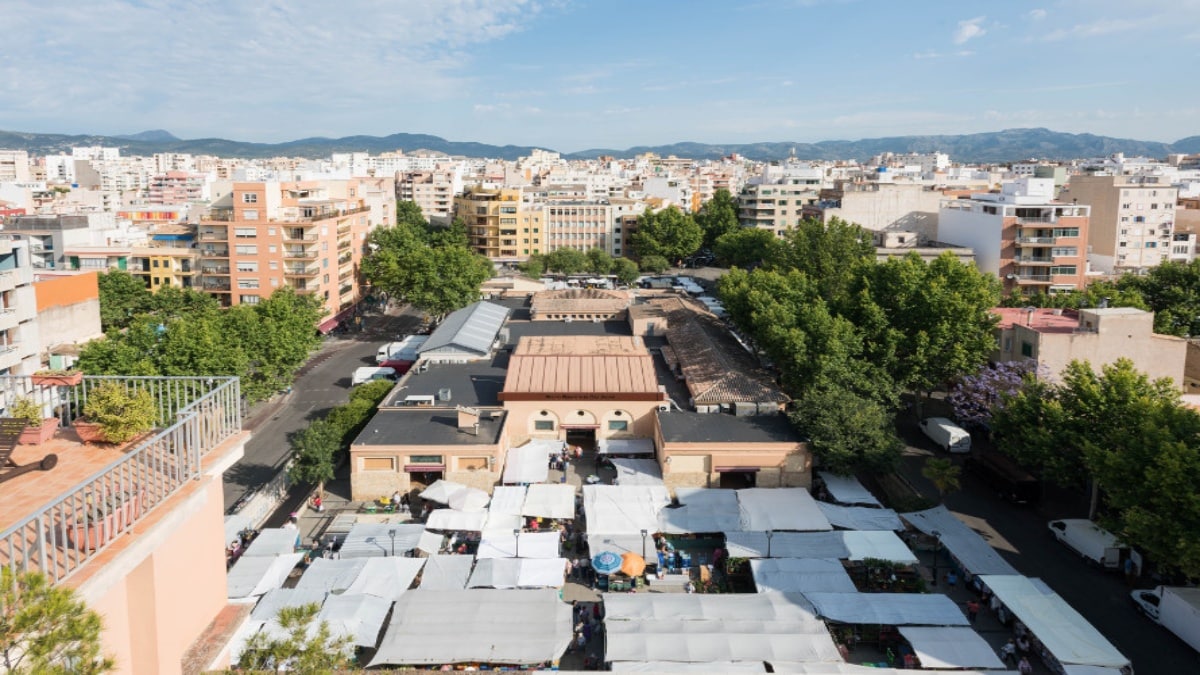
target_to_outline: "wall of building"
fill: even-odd
[[[81,343],[103,335],[100,321],[97,272],[57,277],[34,282],[33,287],[36,298],[38,334],[43,337],[40,352],[59,344]]]
[[[663,468],[664,484],[671,489],[679,487],[718,487],[722,474],[715,469],[722,467],[757,467],[756,487],[810,487],[812,463],[806,443],[693,443],[663,442],[660,436],[660,463]]]
[[[504,406],[508,413],[507,432],[513,445],[521,445],[532,438],[566,440],[566,431],[562,426],[596,424],[596,439],[615,438],[654,438],[655,416],[660,401],[612,401],[574,400],[569,401],[506,401]],[[534,423],[539,420],[554,421],[554,431],[537,431]],[[609,421],[631,421],[625,431],[610,430]]]
[[[503,449],[507,447],[503,432],[499,444],[428,446],[402,446],[356,445],[351,447],[351,480],[352,498],[357,501],[367,501],[389,496],[398,491],[406,493],[413,489],[415,485],[410,474],[404,470],[405,466],[414,464],[414,456],[438,455],[443,458],[445,469],[443,476],[447,480],[461,483],[490,492],[502,475]],[[392,470],[368,470],[369,460],[377,460],[389,457],[392,461]],[[491,469],[466,469],[468,460],[491,458]]]

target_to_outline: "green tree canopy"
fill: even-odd
[[[416,226],[406,224],[374,230],[368,240],[369,254],[363,259],[362,268],[364,275],[375,288],[433,315],[442,315],[465,306],[478,300],[480,285],[492,276],[493,269],[490,261],[465,247],[453,236],[433,236]]]
[[[727,189],[722,188],[716,191],[711,199],[704,203],[695,217],[703,232],[703,246],[712,249],[720,237],[740,230],[737,201]]]
[[[590,262],[586,253],[571,248],[560,248],[542,257],[548,270],[566,275],[580,274],[587,271]]]
[[[396,203],[396,222],[397,226],[405,225],[420,228],[424,228],[429,224],[419,205],[412,201],[404,200],[398,200]]]
[[[748,268],[777,257],[780,244],[777,236],[771,230],[759,228],[740,228],[720,236],[715,242],[713,250],[718,259],[725,265]]]
[[[537,255],[532,255],[525,261],[517,265],[518,269],[526,276],[535,279],[540,278],[546,270],[544,257],[539,254]]]
[[[1132,307],[1145,310],[1150,309],[1141,294],[1133,285],[1126,282],[1120,284],[1105,280],[1099,280],[1091,283],[1081,290],[1061,291],[1054,294],[1040,293],[1029,295],[1014,293],[1004,297],[1000,304],[1005,307],[1046,307],[1070,309],[1095,308],[1104,303],[1111,307]]]
[[[700,227],[691,216],[672,205],[659,211],[643,213],[638,220],[638,228],[632,239],[633,248],[639,256],[661,256],[670,261],[677,261],[695,252],[703,242],[703,233]]]
[[[929,457],[925,462],[921,470],[922,475],[933,483],[939,494],[939,499],[944,499],[945,495],[959,489],[961,468],[945,458]]]
[[[894,433],[892,415],[880,404],[843,388],[822,386],[811,389],[796,402],[796,406],[790,417],[797,430],[808,439],[811,449],[821,468],[839,475],[848,475],[864,470],[881,472],[892,471],[899,461],[903,445]]]
[[[850,291],[851,284],[864,273],[863,267],[875,263],[875,254],[871,234],[856,224],[848,223],[838,218],[832,218],[825,224],[813,219],[803,220],[798,226],[788,231],[777,249],[773,267],[782,270],[794,269],[802,272],[818,284],[821,297],[838,306]]]
[[[642,256],[639,263],[639,267],[643,271],[654,274],[661,274],[667,270],[670,266],[670,262],[665,257],[658,255],[651,255],[647,256]]]
[[[615,275],[620,283],[629,284],[633,283],[639,275],[638,265],[631,260],[622,257],[614,259],[612,268],[609,272]]]
[[[598,248],[593,248],[586,252],[588,263],[587,271],[594,274],[601,275],[605,275],[610,274],[613,266],[613,259],[611,255],[602,249]]]
[[[1155,330],[1160,333],[1181,336],[1200,336],[1200,259],[1185,263],[1169,261],[1154,267],[1144,276],[1124,275],[1116,286],[1123,291],[1135,291],[1141,295],[1149,309],[1155,313]]]
[[[100,634],[103,626],[101,617],[76,596],[73,590],[64,586],[55,586],[39,572],[15,572],[9,565],[0,566],[0,663],[5,673],[38,675],[48,673],[91,675],[113,671],[115,662],[101,654]]]
[[[103,330],[122,329],[129,325],[135,317],[148,312],[152,306],[152,294],[141,280],[126,271],[114,270],[98,274],[98,286],[101,323]]]
[[[293,463],[288,468],[288,477],[294,481],[317,484],[319,494],[323,495],[324,483],[334,478],[337,455],[342,446],[342,432],[337,426],[325,419],[313,421],[308,427],[296,432],[292,440]]]
[[[320,607],[316,602],[296,607],[286,607],[280,610],[276,620],[282,636],[275,632],[259,631],[247,641],[238,664],[239,668],[252,671],[268,671],[275,672],[285,670],[300,673],[330,672],[347,668],[352,664],[353,646],[348,635],[334,635],[326,621],[316,622]]]

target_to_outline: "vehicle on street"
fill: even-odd
[[[994,451],[977,452],[966,460],[965,467],[968,472],[978,477],[1004,499],[1015,504],[1036,504],[1041,498],[1041,483],[1008,456]]]
[[[1131,598],[1139,610],[1152,620],[1165,627],[1194,649],[1200,652],[1200,588],[1158,586],[1152,590],[1136,590],[1131,593]]]
[[[921,420],[919,426],[924,433],[944,450],[954,453],[969,453],[971,449],[971,436],[968,432],[947,418],[939,417],[931,417]]]
[[[1061,519],[1048,522],[1048,527],[1055,538],[1080,555],[1090,563],[1109,569],[1118,569],[1123,559],[1131,554],[1131,550],[1119,542],[1116,536],[1087,519]]]
[[[375,367],[367,366],[356,368],[352,375],[352,385],[356,386],[370,381],[382,379],[395,379],[397,375],[395,368],[378,366]]]

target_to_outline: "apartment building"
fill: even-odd
[[[128,267],[129,272],[143,281],[152,292],[164,286],[172,286],[178,288],[200,288],[202,284],[200,275],[201,271],[201,261],[200,250],[195,248],[166,246],[162,247],[134,247],[131,251]]]
[[[1007,293],[1037,294],[1079,289],[1084,287],[1088,261],[1086,246],[1090,229],[1089,206],[1055,201],[1053,179],[1023,178],[1003,185],[1001,193],[976,193],[965,199],[942,200],[936,239],[943,242],[973,248],[979,270],[998,275]]]
[[[29,182],[31,178],[28,152],[20,150],[0,150],[0,182]]]
[[[169,205],[186,204],[192,202],[209,200],[209,183],[205,175],[191,173],[183,171],[170,171],[151,176],[147,190],[147,203],[154,205]]]
[[[531,255],[548,252],[544,222],[546,211],[544,206],[523,201],[522,190],[513,188],[491,189],[476,186],[455,199],[455,215],[466,223],[469,245],[476,251],[494,261],[501,262],[517,262],[525,260]]]
[[[123,250],[126,257],[131,245],[144,243],[146,239],[145,231],[133,227],[126,221],[118,220],[113,213],[90,213],[81,215],[33,216],[18,216],[10,218],[5,227],[5,233],[16,239],[27,240],[32,267],[37,270],[63,270],[80,269],[82,259],[71,260],[66,251],[71,250],[75,258],[81,257],[79,252],[90,247],[106,247],[115,249],[117,256]]]
[[[559,249],[569,248],[582,251],[598,248],[614,255],[621,255],[622,248],[616,237],[613,206],[606,201],[548,201],[545,207],[545,252],[549,253]]]
[[[454,198],[463,188],[461,165],[453,165],[452,167],[430,171],[403,172],[398,174],[396,185],[396,196],[398,201],[410,201],[416,203],[425,218],[432,222],[448,224],[452,220],[454,211]]]
[[[783,237],[789,229],[797,226],[804,219],[803,210],[805,205],[813,202],[817,199],[820,186],[819,178],[815,183],[808,179],[797,177],[792,177],[776,183],[751,183],[744,186],[737,198],[739,223],[745,227],[754,227],[771,230],[779,237]]]
[[[897,230],[915,232],[929,240],[936,239],[938,213],[943,194],[922,183],[897,183],[874,181],[838,180],[832,189],[822,189],[817,200],[804,206],[802,216],[825,223],[835,217],[847,222],[855,223],[870,231]]]
[[[37,322],[37,302],[33,285],[34,277],[32,264],[28,248],[29,242],[16,239],[9,236],[0,236],[0,375],[17,374],[30,374],[39,369],[41,345]]]
[[[199,227],[201,287],[221,300],[225,306],[258,302],[285,285],[320,298],[326,315],[320,329],[329,330],[352,312],[361,295],[359,269],[367,235],[373,227],[394,225],[394,189],[390,183],[375,185],[376,179],[279,182],[234,182],[231,193],[202,218]],[[391,193],[387,204],[369,204],[368,183],[375,194]]]
[[[1091,222],[1088,241],[1089,261],[1094,270],[1115,274],[1145,270],[1169,259],[1174,235],[1175,212],[1178,190],[1160,176],[1133,175],[1123,176],[1073,176],[1059,197],[1062,201],[1091,206]]]

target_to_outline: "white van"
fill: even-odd
[[[937,417],[922,419],[919,425],[922,431],[932,440],[946,451],[954,453],[969,453],[971,449],[971,438],[970,434],[947,418]]]
[[[1120,543],[1116,536],[1087,519],[1062,519],[1048,522],[1048,527],[1055,538],[1090,562],[1108,569],[1117,569],[1121,566],[1122,553],[1128,549]]]
[[[390,367],[373,367],[365,366],[355,369],[352,376],[352,385],[356,386],[370,381],[384,379],[395,379],[397,374],[395,369]]]

